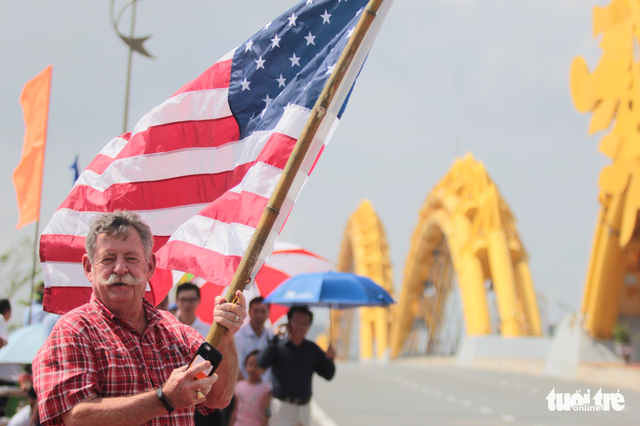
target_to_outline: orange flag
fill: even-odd
[[[13,176],[14,185],[16,190],[20,215],[17,229],[39,220],[45,151],[52,69],[51,64],[37,76],[25,84],[21,96],[21,103],[26,127],[22,155],[20,162],[14,171]]]

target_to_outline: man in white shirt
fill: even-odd
[[[12,312],[10,301],[7,299],[2,299],[0,302],[0,348],[8,344],[8,321],[10,320]]]
[[[38,412],[37,407],[37,400],[34,388],[32,386],[28,391],[28,403],[11,418],[6,426],[35,426],[40,425]]]
[[[195,284],[191,283],[185,283],[178,286],[176,290],[176,300],[177,308],[176,317],[182,323],[191,327],[204,337],[206,337],[212,325],[206,323],[198,318],[196,313],[201,301],[201,295],[199,287]],[[194,415],[194,426],[214,425],[216,426],[226,424],[226,417],[222,410],[217,410],[208,415],[201,415],[197,409]]]
[[[177,317],[180,322],[193,328],[206,338],[207,335],[211,327],[211,325],[204,322],[197,317],[196,312],[201,300],[200,288],[196,284],[190,283],[185,283],[178,286],[176,292],[176,301],[178,308]]]
[[[264,298],[260,297],[253,298],[249,305],[249,313],[250,321],[244,323],[236,334],[235,339],[239,360],[240,373],[244,379],[249,378],[245,368],[245,359],[248,354],[255,350],[261,351],[268,346],[269,340],[273,338],[273,333],[264,327],[265,322],[269,317],[269,305],[264,303]],[[263,380],[269,384],[271,381],[271,369],[268,369],[263,376]]]

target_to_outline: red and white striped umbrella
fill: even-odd
[[[245,290],[245,296],[248,302],[256,296],[267,297],[277,286],[290,277],[305,273],[326,272],[334,269],[333,263],[326,259],[297,245],[284,242],[276,242],[273,252],[256,276],[255,282],[250,289]],[[212,323],[213,317],[214,300],[216,296],[226,293],[227,288],[208,282],[201,282],[200,287],[202,301],[196,313],[203,322]],[[276,305],[272,305],[270,312],[270,320],[273,325],[287,312],[288,308]]]

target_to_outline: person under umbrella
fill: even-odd
[[[313,320],[313,314],[307,306],[293,306],[288,313],[287,336],[282,336],[280,332],[271,340],[269,345],[258,354],[258,365],[263,368],[272,367],[273,397],[270,412],[266,413],[271,416],[270,426],[287,426],[293,424],[310,425],[310,408],[309,404],[312,394],[312,380],[314,372],[329,381],[334,377],[336,370],[334,361],[336,354],[334,349],[330,346],[326,353],[312,341],[305,339]]]

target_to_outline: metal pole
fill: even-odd
[[[28,325],[32,324],[33,308],[33,302],[35,286],[36,266],[37,260],[38,244],[39,222],[39,218],[37,222],[36,220],[35,233],[34,243],[33,258],[32,272],[31,281],[31,288],[29,306],[29,314],[27,324]]]
[[[131,71],[132,67],[133,47],[130,46],[130,50],[129,54],[128,63],[126,85],[125,103],[124,114],[124,118],[123,133],[127,133],[128,121],[128,113],[129,105],[130,93]],[[137,4],[137,0],[133,0],[133,5],[131,25],[131,32],[130,36],[133,40],[134,36]]]

